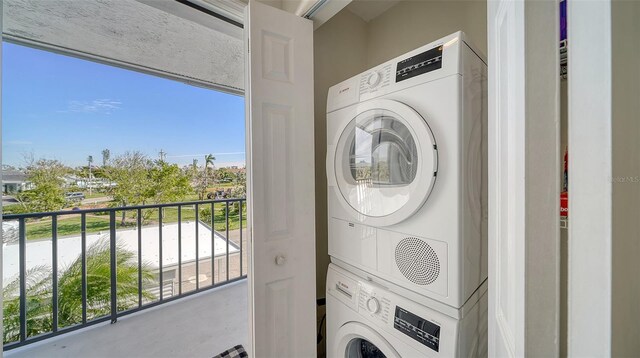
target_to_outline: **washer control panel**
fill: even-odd
[[[435,323],[414,314],[396,305],[394,317],[394,328],[405,334],[415,340],[432,349],[437,352],[439,351],[440,326]]]
[[[391,300],[387,297],[378,291],[361,283],[359,293],[358,304],[360,313],[367,314],[371,317],[384,323],[389,322],[389,314],[391,310]]]
[[[426,73],[442,68],[442,62],[443,46],[441,45],[426,51],[402,60],[397,63],[395,81],[399,82]]]
[[[332,263],[329,267],[327,279],[327,315],[334,325],[334,329],[348,322],[358,322],[388,339],[393,338],[393,345],[405,345],[412,348],[417,353],[412,356],[437,358],[450,357],[470,357],[476,341],[474,337],[479,334],[486,336],[486,321],[478,321],[482,315],[486,315],[486,294],[482,304],[473,303],[467,317],[469,321],[462,323],[465,318],[460,316],[454,317],[428,306],[429,300],[418,295],[409,294],[401,289],[395,291],[387,282],[364,273],[359,276]],[[484,311],[478,311],[478,307],[485,305]],[[344,316],[339,317],[338,312],[346,312]],[[453,314],[461,315],[463,311],[459,310]],[[479,331],[483,326],[485,334]]]
[[[379,90],[387,87],[391,84],[392,78],[392,66],[390,63],[380,67],[374,69],[363,74],[360,79],[360,94],[376,93]]]

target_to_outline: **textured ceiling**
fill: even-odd
[[[134,0],[3,0],[3,32],[8,39],[63,52],[70,51],[78,55],[101,59],[126,66],[130,64],[137,68],[166,74],[171,77],[202,84],[208,84],[235,92],[243,91],[244,83],[244,63],[243,40],[227,32],[215,30],[215,26],[203,26],[197,17],[204,15],[198,11],[192,21],[188,13],[178,16]],[[209,21],[221,21],[210,17]]]
[[[366,22],[368,22],[374,19],[398,3],[401,0],[354,0],[346,7],[349,11],[358,16]]]

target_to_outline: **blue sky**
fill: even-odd
[[[216,158],[216,166],[244,164],[245,157],[244,98],[115,67],[4,42],[2,49],[2,163],[19,167],[24,166],[24,156],[32,153],[35,158],[57,159],[70,166],[86,165],[86,158],[91,154],[96,164],[102,163],[101,151],[108,147],[112,158],[128,150],[139,150],[156,159],[160,150],[166,152],[168,161],[180,164],[190,164],[195,157],[202,166],[205,154],[212,153]]]

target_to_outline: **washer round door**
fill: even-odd
[[[342,205],[360,221],[371,225],[384,226],[393,225],[406,219],[415,213],[425,202],[431,192],[436,179],[437,167],[437,149],[434,137],[425,119],[407,105],[391,100],[375,100],[359,105],[355,116],[342,130],[336,146],[333,158],[329,154],[328,172],[335,174],[336,189]]]
[[[328,356],[338,358],[399,358],[400,354],[379,334],[372,329],[360,323],[354,322],[350,322],[340,327],[337,333],[337,339],[334,346],[329,348],[333,350]]]

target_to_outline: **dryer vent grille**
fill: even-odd
[[[428,285],[432,283],[438,278],[440,271],[440,263],[436,253],[429,244],[422,240],[414,237],[408,237],[401,240],[396,247],[395,252],[395,257],[396,265],[404,276],[413,283],[420,285]]]

